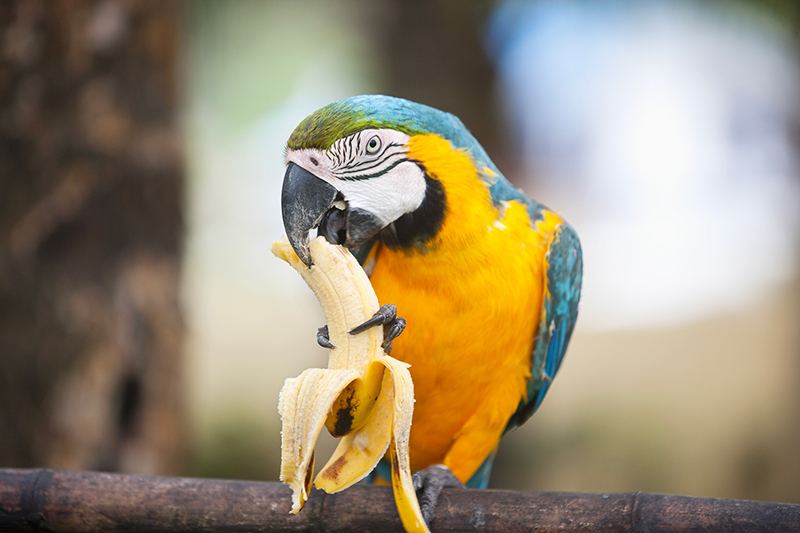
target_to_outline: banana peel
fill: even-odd
[[[392,486],[399,515],[406,531],[429,533],[418,503],[411,476],[408,449],[408,441],[413,412],[413,384],[406,364],[385,354],[382,347],[383,328],[378,326],[354,335],[349,331],[370,319],[378,309],[378,301],[367,276],[352,254],[342,246],[329,244],[324,238],[318,237],[308,244],[313,262],[310,268],[303,265],[286,238],[272,244],[272,253],[296,269],[315,294],[326,318],[331,347],[327,369],[307,369],[299,377],[287,379],[280,393],[279,410],[282,421],[282,455],[280,479],[289,484],[293,491],[291,513],[299,513],[308,498],[312,480],[316,488],[332,493],[346,489],[368,475],[388,450],[392,468]],[[323,426],[334,436],[342,438],[331,457],[314,479],[314,446]]]

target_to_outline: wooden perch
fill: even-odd
[[[300,515],[290,515],[290,489],[281,483],[253,482],[51,470],[0,469],[0,532],[21,531],[87,532],[91,531],[164,532],[290,531],[343,532],[373,531],[402,533],[390,487],[358,485],[332,496],[315,490]],[[449,489],[443,492],[432,526],[434,532],[476,531],[505,532],[711,532],[800,532],[800,505],[747,501],[698,498],[640,493],[592,494],[579,493]]]

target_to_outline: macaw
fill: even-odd
[[[429,522],[443,486],[486,487],[498,442],[504,433],[526,421],[540,406],[560,366],[576,322],[582,275],[582,252],[576,232],[561,216],[531,199],[507,181],[460,120],[454,115],[403,99],[379,95],[361,95],[334,102],[312,113],[297,126],[288,140],[282,196],[282,220],[291,245],[306,265],[312,265],[308,249],[309,232],[314,229],[330,242],[350,248],[366,270],[380,302],[393,305],[404,318],[396,317],[392,305],[382,305],[383,315],[366,327],[384,324],[393,356],[409,364],[416,397],[409,445],[411,465],[424,517]],[[329,347],[324,326],[317,337],[320,344]]]

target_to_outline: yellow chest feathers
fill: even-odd
[[[431,176],[442,183],[446,198],[446,211],[440,231],[428,245],[428,251],[379,249],[371,280],[381,303],[394,303],[408,323],[406,331],[395,341],[392,355],[411,364],[416,400],[412,445],[426,450],[416,450],[416,462],[437,461],[448,448],[451,439],[483,400],[503,388],[507,397],[500,417],[508,417],[522,397],[530,371],[530,354],[542,304],[545,246],[557,217],[550,214],[533,229],[524,205],[513,201],[505,203],[499,209],[493,205],[487,187],[479,178],[471,161],[465,153],[453,151],[447,141],[433,135],[411,137],[409,155],[422,162]],[[424,445],[413,437],[426,432]]]

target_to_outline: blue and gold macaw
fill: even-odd
[[[403,333],[393,340],[393,356],[410,364],[416,399],[410,437],[410,457],[426,520],[430,520],[439,490],[456,479],[471,487],[486,487],[496,446],[504,432],[525,422],[538,409],[560,366],[576,322],[582,275],[581,247],[575,231],[559,215],[527,197],[503,177],[478,142],[456,116],[419,104],[386,95],[355,96],[323,107],[303,120],[289,137],[282,197],[283,222],[291,245],[307,265],[312,264],[308,250],[308,232],[314,228],[329,241],[351,248],[363,264],[381,303],[393,303],[408,323]],[[322,327],[319,342],[327,344]],[[400,330],[395,321],[392,337]]]

